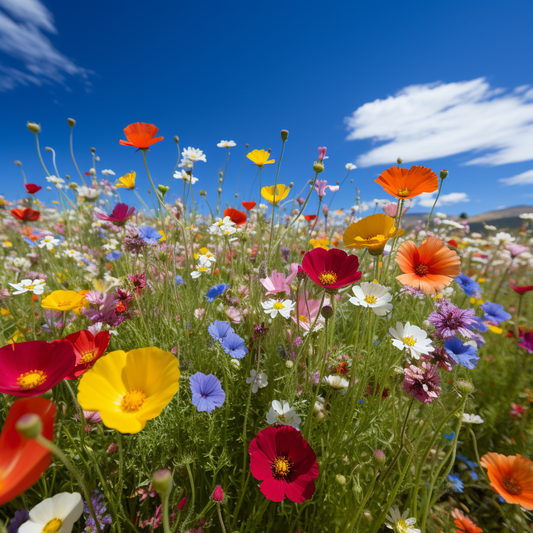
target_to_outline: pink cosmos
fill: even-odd
[[[519,342],[518,345],[519,346],[525,349],[531,353],[533,353],[533,332],[528,332],[523,335],[522,342]]]
[[[525,252],[529,252],[529,247],[526,246],[513,243],[510,243],[506,245],[506,249],[511,253],[512,258],[514,258]]]
[[[284,292],[290,295],[290,285],[296,276],[296,273],[293,271],[286,279],[284,273],[279,273],[275,269],[269,277],[260,279],[261,284],[267,289],[266,295],[272,294],[276,294],[280,292]],[[292,265],[291,268],[292,271]]]
[[[318,319],[315,326],[314,331],[317,331],[323,328],[325,320],[320,314],[321,307],[320,304],[320,300],[306,299],[306,296],[301,295],[298,300],[298,321],[296,316],[291,316],[292,320],[299,325],[304,331],[309,332],[311,329],[318,314]],[[323,305],[327,305],[330,302],[325,300]]]
[[[221,486],[219,484],[215,489],[212,495],[212,500],[217,503],[220,503],[224,501],[224,496],[225,498],[224,492]]]
[[[340,186],[336,185],[332,186],[333,185],[327,185],[327,180],[316,180],[315,183],[315,189],[320,197],[326,196],[325,195],[325,190],[328,189],[333,192],[338,191],[340,187]]]
[[[325,159],[326,155],[327,147],[318,147],[319,155],[319,161],[323,161]]]
[[[243,313],[237,308],[233,306],[231,306],[226,310],[226,314],[230,321],[235,324],[240,324],[243,320]],[[245,310],[245,314],[247,314],[246,311],[248,310]]]
[[[133,215],[135,211],[135,207],[131,207],[126,204],[122,203],[118,203],[115,207],[110,215],[108,215],[104,212],[98,209],[94,209],[94,214],[98,219],[113,223],[117,226],[123,226],[127,221]]]
[[[296,199],[296,201],[301,207],[305,202],[305,198],[301,197],[300,197]]]
[[[395,218],[397,214],[397,207],[398,207],[397,203],[392,202],[383,206],[382,208],[385,214],[393,218]],[[402,217],[409,210],[410,206],[409,204],[407,207],[403,207],[402,212]]]
[[[510,413],[511,418],[522,418],[525,413],[526,407],[512,403],[511,404],[511,409],[509,415]]]

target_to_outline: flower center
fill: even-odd
[[[377,302],[377,298],[375,296],[371,295],[367,295],[366,297],[365,295],[364,301],[369,304],[374,304]]]
[[[43,528],[41,533],[56,533],[61,529],[63,522],[61,519],[57,518],[52,518],[54,519],[49,520]]]
[[[123,302],[119,302],[116,307],[115,310],[116,313],[120,314],[124,312],[125,312],[126,308]]]
[[[207,270],[207,267],[204,266],[197,269],[199,270],[197,271],[204,272]]]
[[[43,384],[47,380],[47,375],[41,370],[34,370],[21,374],[17,379],[17,383],[20,389],[24,390],[28,390],[33,389]]]
[[[332,271],[324,271],[317,277],[319,277],[319,281],[324,285],[331,285],[335,283],[336,283],[338,278],[336,273]]]
[[[520,495],[522,492],[522,488],[521,486],[516,479],[507,477],[503,477],[502,479],[502,483],[504,487],[507,491],[508,492],[513,495]]]
[[[399,188],[397,193],[399,197],[408,197],[411,191],[409,188]]]
[[[407,345],[413,347],[411,346],[415,346],[417,340],[412,337],[406,336],[407,337],[403,337],[403,342]]]
[[[35,287],[35,285],[29,285],[25,287],[27,288],[25,289],[29,290],[33,290]]]
[[[420,264],[415,267],[415,273],[420,276],[424,276],[429,272],[429,268],[428,266],[423,264]]]
[[[299,318],[300,322],[307,323],[309,323],[309,319],[304,315],[300,315]]]
[[[97,350],[92,349],[94,350],[89,350],[83,353],[80,362],[83,364],[87,364],[93,361],[98,353]]]
[[[133,413],[138,412],[144,403],[146,399],[146,395],[144,391],[137,389],[132,389],[123,396],[120,406],[122,410],[128,413]]]
[[[403,520],[399,520],[397,523],[398,530],[403,533],[407,533],[408,529],[408,527],[405,521]]]
[[[276,302],[273,306],[273,308],[278,310],[283,309],[284,309],[284,305],[280,302]]]
[[[276,480],[283,480],[287,478],[291,471],[294,466],[294,464],[292,460],[283,456],[277,456],[274,460],[272,464],[272,469],[273,475]]]

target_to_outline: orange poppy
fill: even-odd
[[[473,523],[471,519],[465,516],[463,512],[456,508],[451,513],[455,523],[457,527],[457,533],[483,533],[482,529]]]
[[[450,284],[460,273],[460,259],[456,252],[450,249],[438,237],[429,237],[421,243],[419,247],[412,241],[403,242],[396,255],[396,261],[404,273],[396,278],[401,283],[421,290],[426,294],[434,294]]]
[[[312,220],[316,219],[317,215],[313,215],[315,214],[311,215],[304,215],[305,220],[308,221],[314,221]]]
[[[151,145],[164,139],[164,137],[155,137],[159,129],[159,128],[152,124],[144,123],[138,123],[130,124],[123,130],[128,140],[127,141],[121,140],[118,142],[122,145],[127,146],[133,146],[141,150],[147,150]]]
[[[11,209],[11,213],[13,217],[24,222],[31,221],[35,221],[39,219],[41,212],[37,211],[30,208],[24,209]]]
[[[487,453],[481,458],[480,465],[487,469],[492,489],[498,493],[507,503],[517,504],[528,510],[533,510],[533,461],[530,460],[518,454],[515,456],[505,456],[501,454],[493,453]]]
[[[409,199],[418,196],[423,193],[433,193],[438,189],[439,181],[435,172],[428,168],[423,166],[412,166],[409,170],[394,166],[383,172],[375,181],[381,185],[385,191],[399,199]]]
[[[246,223],[247,219],[247,214],[239,210],[232,208],[227,208],[224,212],[224,217],[228,216],[236,225],[240,226]]]
[[[241,203],[244,208],[248,211],[252,210],[256,205],[256,202],[252,201],[242,201]]]

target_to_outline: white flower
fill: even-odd
[[[13,295],[22,294],[26,292],[31,292],[37,295],[43,294],[44,289],[45,285],[45,281],[41,279],[32,280],[26,279],[17,284],[9,283],[16,291],[12,293]]]
[[[84,507],[82,498],[79,493],[72,493],[65,492],[54,495],[52,498],[47,498],[35,506],[29,513],[29,520],[19,527],[19,533],[42,533],[43,531],[47,533],[70,533],[76,521],[81,517]]]
[[[203,161],[201,162],[206,162],[206,157],[202,150],[190,147],[187,148],[182,151],[182,157],[187,160],[194,162]]]
[[[346,388],[348,387],[349,383],[346,379],[339,375],[330,375],[326,377],[325,377],[323,381],[327,383],[332,387],[337,389]]]
[[[210,273],[210,269],[208,266],[202,265],[197,265],[195,271],[191,272],[191,276],[194,280],[195,279],[199,278],[202,274],[206,273]]]
[[[252,388],[252,393],[257,393],[258,389],[266,387],[268,384],[267,375],[263,372],[257,373],[255,369],[250,370],[250,377],[246,379],[246,383],[251,384],[253,383]]]
[[[271,425],[277,423],[291,426],[296,429],[299,429],[299,424],[301,423],[301,419],[295,412],[294,408],[291,408],[287,401],[280,402],[276,400],[274,400],[270,409],[266,416],[267,423]]]
[[[524,220],[533,220],[533,213],[522,213],[524,214],[520,214],[519,217],[520,218]]]
[[[499,232],[492,238],[496,244],[506,244],[515,240],[516,239],[509,234],[510,233],[503,232]]]
[[[349,171],[353,170],[357,168],[357,166],[351,163],[347,163],[345,166],[345,168]]]
[[[105,169],[101,171],[106,177],[109,175],[115,176],[116,175],[115,172],[109,169]]]
[[[449,226],[456,229],[463,229],[464,227],[463,225],[453,220],[442,220],[442,224],[445,225]]]
[[[491,231],[496,231],[497,229],[497,227],[492,225],[486,225],[484,226],[486,230]]]
[[[195,177],[190,174],[184,170],[180,170],[182,171],[176,171],[173,176],[176,179],[182,179],[185,181],[189,183],[194,184],[199,180]]]
[[[390,327],[389,332],[394,338],[391,343],[400,350],[408,349],[414,358],[419,359],[421,354],[427,355],[434,350],[430,339],[427,338],[427,332],[418,327],[407,322],[404,327],[400,322],[397,322],[396,329]]]
[[[392,310],[393,305],[389,303],[393,297],[389,292],[390,288],[371,282],[362,282],[359,286],[354,286],[352,289],[354,296],[349,299],[349,302],[357,306],[372,308],[373,312],[378,316],[383,316]]]
[[[409,514],[409,508],[401,515],[397,507],[390,509],[389,514],[385,517],[390,523],[385,524],[389,529],[393,529],[397,533],[420,533],[420,529],[412,527],[416,522],[416,518],[408,518]]]
[[[65,182],[66,181],[62,178],[51,175],[53,176],[46,177],[46,180],[51,183],[55,184],[58,189],[62,189]]]
[[[269,314],[272,318],[276,317],[278,313],[283,317],[287,319],[290,317],[290,313],[295,307],[295,303],[288,299],[282,301],[271,299],[267,301],[261,303],[264,309],[266,314]]]
[[[222,142],[217,143],[217,147],[226,148],[228,148],[236,146],[236,143],[232,140],[229,141],[225,140],[220,141]]]
[[[88,186],[81,186],[77,188],[78,197],[79,196],[80,198],[84,198],[88,200],[92,200],[98,198],[100,194],[100,191],[96,189],[87,187]]]
[[[209,229],[210,234],[219,235],[217,236],[232,235],[239,231],[243,230],[237,226],[231,219],[231,218],[225,215],[224,219],[214,223]]]
[[[49,250],[51,250],[61,242],[60,240],[55,238],[52,236],[47,236],[37,244],[39,248],[43,248],[45,247]]]
[[[447,215],[445,213],[437,212],[434,216],[438,218],[445,219],[447,218]]]
[[[480,424],[484,422],[482,418],[480,416],[473,414],[469,414],[463,413],[462,420],[463,423],[474,424]]]

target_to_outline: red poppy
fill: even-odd
[[[316,248],[305,254],[302,262],[302,268],[316,284],[327,289],[337,289],[355,283],[361,279],[362,273],[358,271],[359,261],[356,255],[349,255],[345,252],[335,248],[328,250],[321,248]]]
[[[159,129],[154,124],[142,123],[138,122],[127,126],[124,130],[124,132],[128,140],[127,141],[121,140],[119,141],[121,145],[128,146],[133,146],[139,149],[144,150],[148,149],[151,145],[164,139],[164,137],[155,137]]]
[[[521,295],[527,292],[533,291],[533,286],[517,286],[513,284],[509,283],[510,287],[517,293]]]
[[[307,221],[311,221],[315,219],[316,219],[317,215],[313,215],[315,214],[311,215],[304,215],[305,220]]]
[[[41,190],[42,188],[42,187],[35,184],[25,184],[25,187],[26,189],[29,194],[34,194]]]
[[[84,172],[84,174],[88,177],[91,175],[90,172]]]
[[[473,523],[469,517],[465,516],[463,512],[456,508],[451,513],[453,518],[455,519],[454,522],[457,527],[457,533],[483,533],[483,530]]]
[[[243,207],[249,211],[251,210],[257,205],[256,202],[250,201],[242,201],[241,203]]]
[[[268,500],[282,502],[286,495],[292,502],[301,503],[313,496],[315,489],[314,479],[319,476],[319,468],[314,451],[298,430],[290,426],[273,427],[264,428],[252,441],[249,446],[251,474],[258,480],[262,481],[260,490]]]
[[[62,339],[48,343],[44,341],[32,341],[6,345],[0,349],[0,392],[16,396],[36,396],[44,393],[51,389],[67,376],[73,372],[77,360],[71,343]]]
[[[31,221],[35,221],[39,219],[41,213],[30,208],[24,209],[11,209],[11,213],[13,217],[24,222]]]
[[[63,338],[72,344],[76,358],[76,365],[74,369],[66,378],[70,380],[75,379],[81,375],[87,370],[92,367],[95,363],[104,353],[109,345],[110,337],[109,331],[101,331],[95,336],[88,330],[82,330]]]
[[[447,241],[447,244],[451,247],[455,248],[455,250],[458,246],[458,244],[456,240],[455,239],[451,239]]]
[[[240,226],[246,223],[247,219],[247,214],[239,210],[232,208],[227,208],[224,212],[224,217],[228,216],[236,225]]]
[[[51,453],[33,439],[28,439],[22,436],[16,429],[16,424],[21,417],[27,414],[32,413],[39,415],[43,423],[42,435],[49,440],[53,440],[53,427],[56,408],[52,402],[43,398],[24,398],[14,402],[10,409],[0,437],[0,506],[17,497],[33,485],[50,464],[51,460]]]

